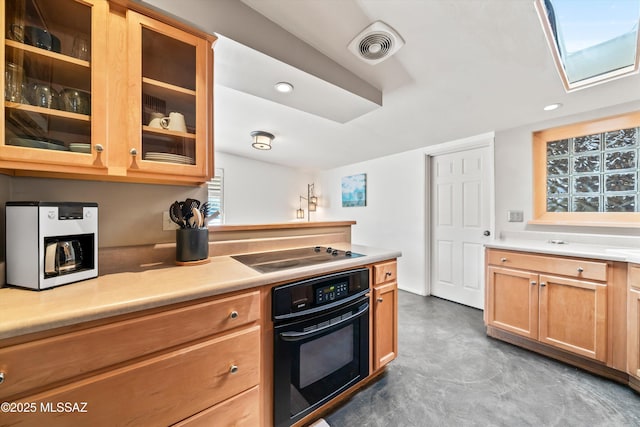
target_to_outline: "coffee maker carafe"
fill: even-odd
[[[6,242],[7,284],[30,289],[41,290],[96,277],[98,260],[98,203],[76,202],[33,202],[6,202]]]

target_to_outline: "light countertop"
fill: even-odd
[[[402,254],[398,251],[347,244],[335,244],[331,247],[364,254],[364,257],[337,260],[317,265],[283,270],[270,273],[260,273],[228,256],[211,257],[208,264],[152,269],[141,272],[126,272],[110,274],[44,291],[35,291],[11,288],[0,288],[0,339],[56,328],[196,299],[296,279],[300,277],[322,274],[335,270],[361,266],[398,257]]]
[[[496,240],[485,243],[485,247],[489,248],[513,250],[557,255],[625,262],[640,263],[640,248],[622,247],[581,243],[566,242],[562,244],[557,243],[553,243],[549,240],[503,239],[505,240]]]

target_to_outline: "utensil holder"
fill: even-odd
[[[176,263],[181,264],[190,264],[206,262],[208,259],[208,228],[188,228],[184,229],[176,229]]]

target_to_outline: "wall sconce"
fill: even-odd
[[[253,138],[252,148],[253,147],[259,150],[269,150],[272,148],[271,144],[274,138],[275,138],[273,134],[267,132],[261,131],[254,131],[250,133]]]
[[[307,208],[309,212],[308,217],[308,221],[310,221],[310,212],[314,212],[317,210],[318,198],[314,193],[314,184],[308,184],[308,188],[307,197],[299,196],[299,208],[296,212],[296,219],[304,219],[305,215],[305,211],[302,208],[302,200],[307,200]]]

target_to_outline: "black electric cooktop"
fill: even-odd
[[[295,268],[314,265],[344,259],[355,258],[365,256],[362,254],[339,250],[329,247],[316,246],[312,247],[266,252],[232,256],[232,258],[262,273],[277,271],[290,268]]]

